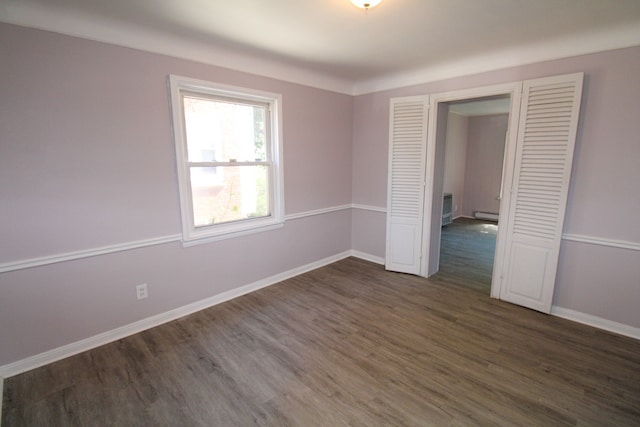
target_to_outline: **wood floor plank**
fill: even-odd
[[[430,279],[388,272],[381,266],[359,259],[349,258],[133,336],[5,380],[2,426],[82,425],[87,426],[136,425],[235,426],[258,425],[271,426],[578,425],[640,425],[640,342],[634,340],[488,298],[487,285],[479,285],[490,275],[468,280],[459,278],[472,273],[472,266],[463,274],[444,271]],[[465,240],[474,234],[464,232]]]

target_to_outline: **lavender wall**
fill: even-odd
[[[454,217],[461,216],[473,217],[474,211],[493,212],[499,212],[499,201],[497,197],[500,190],[501,175],[506,131],[508,122],[508,114],[467,117],[452,113],[448,114],[444,182],[444,191],[453,194]]]
[[[445,157],[444,180],[443,188],[444,192],[452,194],[453,206],[453,218],[461,216],[464,203],[464,191],[467,150],[469,119],[468,117],[448,112],[447,129],[445,148]]]
[[[500,201],[498,197],[500,192],[505,141],[509,115],[504,113],[499,115],[477,116],[469,117],[466,171],[464,179],[464,199],[462,211],[463,216],[472,217],[475,211],[499,213]]]
[[[640,229],[637,225],[637,216],[640,211],[640,198],[637,186],[640,181],[640,125],[639,114],[640,85],[637,77],[640,73],[640,46],[512,68],[355,97],[354,108],[353,200],[366,205],[385,206],[388,120],[388,105],[391,97],[444,92],[521,80],[584,71],[586,76],[564,232],[569,234],[614,241],[619,240],[640,244]],[[565,240],[562,245],[554,301],[554,306],[640,328],[640,311],[636,308],[640,300],[640,251]],[[359,250],[359,235],[372,232],[354,223],[353,234],[354,249]],[[384,257],[384,240],[377,243],[367,241],[368,247],[376,251],[373,255]],[[598,274],[589,274],[593,269],[597,265]],[[590,263],[594,256],[598,258],[597,264]],[[383,218],[384,213],[369,213]],[[377,224],[385,224],[379,218]],[[370,218],[368,224],[376,221]]]
[[[0,263],[4,263],[172,235],[180,233],[178,195],[166,84],[169,73],[274,92],[283,94],[285,198],[287,215],[351,203],[353,97],[183,60],[0,23],[0,245]],[[351,246],[351,211],[342,211],[289,220],[282,229],[185,249],[176,242],[0,274],[0,366],[173,309],[349,250]],[[148,283],[150,298],[135,302],[135,284]]]
[[[366,207],[386,207],[388,109],[390,97],[441,92],[584,70],[586,79],[565,233],[640,243],[640,228],[635,224],[640,203],[636,186],[640,179],[639,106],[640,47],[530,65],[361,96],[352,97],[206,65],[0,23],[0,264],[14,261],[179,234],[179,209],[166,86],[168,73],[282,93],[284,106],[284,138],[286,214],[290,214],[354,203],[360,208],[289,220],[282,229],[185,249],[176,242],[0,274],[0,366],[158,314],[351,249],[376,257],[384,257],[385,214]],[[640,328],[639,252],[565,240],[562,247],[554,305]],[[150,298],[135,302],[134,285],[148,282]]]

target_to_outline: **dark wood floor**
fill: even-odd
[[[490,294],[497,230],[498,224],[494,222],[465,218],[458,218],[442,228],[439,277],[467,287],[479,290],[488,295]]]
[[[621,426],[640,425],[640,342],[491,299],[483,291],[458,285],[445,274],[429,280],[385,271],[383,267],[356,258],[349,258],[170,323],[41,368],[5,380],[3,426],[85,425],[144,426],[232,426],[265,425],[281,426],[474,425],[600,425]]]

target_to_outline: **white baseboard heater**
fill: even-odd
[[[497,222],[499,218],[499,214],[497,213],[493,213],[478,211],[474,211],[474,218],[492,221],[496,221]]]

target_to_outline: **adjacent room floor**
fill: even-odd
[[[439,279],[452,281],[460,285],[479,290],[489,296],[490,293],[498,223],[461,217],[456,219],[448,225],[442,227],[440,259]]]
[[[640,425],[640,342],[489,298],[484,291],[455,283],[461,280],[444,274],[432,279],[388,272],[381,266],[355,258],[349,258],[264,289],[130,337],[5,380],[3,426],[84,425],[225,426],[270,425],[323,426],[430,425]]]

